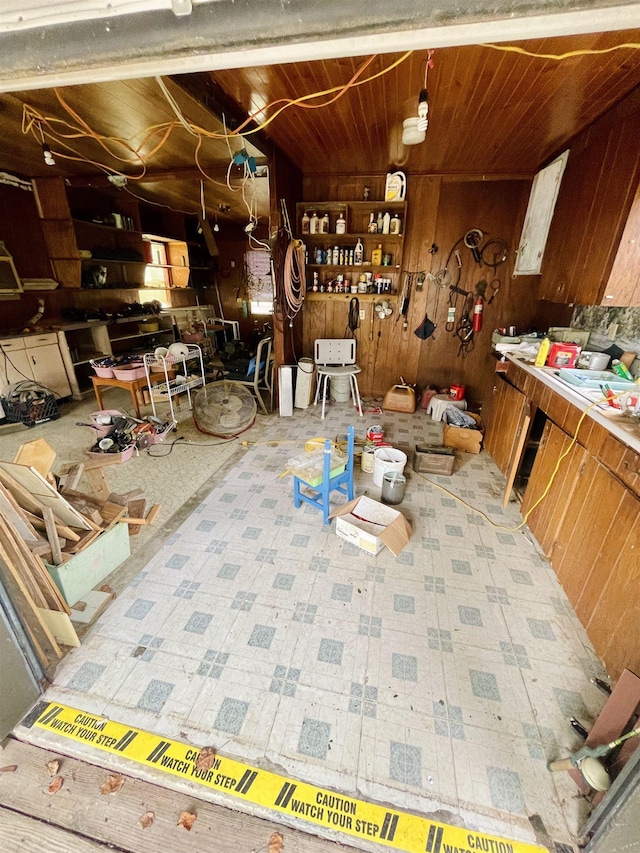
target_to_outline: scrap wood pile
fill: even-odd
[[[21,446],[13,462],[0,461],[0,579],[6,587],[39,656],[45,666],[64,655],[59,644],[79,645],[70,617],[70,607],[53,580],[45,564],[60,566],[72,559],[118,522],[128,523],[130,532],[139,531],[140,525],[151,523],[160,508],[155,505],[144,518],[145,498],[139,488],[125,495],[111,493],[101,468],[86,472],[82,464],[68,466],[65,476],[55,477],[50,472],[56,454],[42,438]],[[86,473],[95,493],[91,495],[76,490],[82,473]]]

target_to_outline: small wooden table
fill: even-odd
[[[115,378],[104,378],[93,376],[91,377],[98,407],[101,411],[104,408],[102,398],[101,387],[117,387],[129,390],[137,418],[141,418],[140,406],[137,393],[148,386],[146,377],[134,380],[122,380]]]

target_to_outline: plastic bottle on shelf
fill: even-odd
[[[328,213],[324,213],[318,220],[318,233],[324,234],[328,234],[330,226]]]
[[[361,239],[359,237],[355,246],[354,252],[354,256],[353,261],[354,265],[360,265],[363,263],[364,251],[364,247]]]
[[[335,233],[339,235],[344,235],[346,232],[346,220],[343,212],[340,212],[338,217],[336,221]]]
[[[382,233],[383,229],[383,214],[381,210],[377,215],[376,233]]]
[[[401,233],[401,221],[399,216],[396,212],[391,219],[390,224],[390,228],[389,233],[397,235]]]
[[[313,283],[312,288],[313,292],[318,292],[319,288],[319,279],[318,272],[314,270],[313,275]]]
[[[310,218],[308,212],[309,211],[305,211],[302,217],[301,224],[301,232],[306,235],[310,233]]]
[[[390,227],[391,217],[388,211],[384,213],[383,221],[382,234],[390,234]]]
[[[309,220],[309,234],[315,234],[319,233],[319,222],[318,217],[315,211],[311,213]]]
[[[334,246],[331,252],[331,263],[334,265],[338,265],[339,261],[339,246],[335,245],[337,246]]]
[[[377,233],[377,224],[375,219],[375,215],[372,211],[370,214],[369,222],[367,227],[367,231],[369,234],[373,234]]]
[[[380,266],[382,262],[382,244],[378,244],[376,248],[372,250],[371,261],[372,266]]]

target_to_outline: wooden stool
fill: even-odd
[[[93,376],[91,377],[98,407],[101,411],[104,408],[102,398],[101,387],[117,387],[129,390],[137,418],[141,418],[140,407],[137,392],[147,388],[148,383],[146,377],[130,381],[113,378],[104,378]]]

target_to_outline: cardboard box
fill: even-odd
[[[455,456],[454,449],[450,447],[427,445],[422,446],[416,445],[413,457],[413,468],[416,472],[437,474],[448,476],[452,473],[455,460]]]
[[[479,453],[484,435],[484,429],[481,418],[477,415],[473,413],[467,412],[478,424],[479,429],[472,429],[453,426],[445,424],[443,435],[443,446],[450,447],[473,453]]]
[[[346,504],[330,515],[336,518],[336,535],[370,554],[377,555],[385,546],[396,556],[404,549],[413,532],[411,527],[403,515],[397,510],[366,497],[362,496]]]

